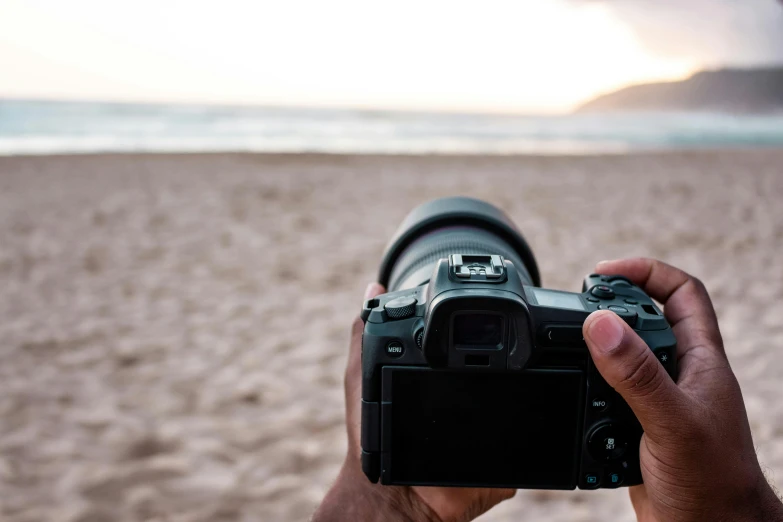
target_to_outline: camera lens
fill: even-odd
[[[379,281],[392,291],[415,287],[428,282],[437,261],[452,254],[495,254],[503,256],[514,264],[524,284],[540,287],[540,277],[535,259],[527,243],[508,216],[499,209],[483,201],[464,197],[454,197],[431,201],[414,209],[403,221],[385,252],[379,274]]]

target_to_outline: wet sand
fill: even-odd
[[[439,196],[465,194],[489,200],[509,212],[532,245],[547,286],[578,291],[581,279],[600,259],[639,255],[660,257],[701,277],[714,297],[731,361],[742,386],[760,458],[774,479],[783,480],[783,354],[783,150],[738,152],[702,152],[596,157],[424,157],[297,155],[141,155],[0,158],[0,518],[10,521],[241,520],[284,521],[307,520],[334,477],[345,452],[342,381],[350,322],[357,312],[365,285],[373,279],[384,245],[405,213],[418,203]],[[524,492],[480,519],[486,521],[542,521],[633,520],[626,491]]]

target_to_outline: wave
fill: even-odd
[[[428,154],[555,154],[622,153],[635,150],[783,146],[783,115],[738,115],[703,113],[669,113],[583,114],[548,116],[367,111],[327,109],[130,104],[115,103],[0,100],[0,155],[120,152],[220,152],[224,151]]]

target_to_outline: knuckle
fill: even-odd
[[[655,270],[667,267],[668,264],[661,260],[657,258],[647,257],[643,257],[641,258],[647,267],[649,272],[653,272]]]
[[[655,394],[664,384],[663,375],[656,360],[649,353],[642,352],[638,354],[623,367],[621,371],[621,376],[617,386],[637,396],[647,396]]]
[[[700,290],[705,290],[706,288],[702,280],[695,276],[689,274],[689,278],[694,287]]]
[[[701,296],[708,297],[709,295],[706,286],[702,280],[694,276],[689,275],[689,281],[693,288],[696,294]]]
[[[706,346],[710,346],[712,349],[717,348],[723,351],[723,340],[719,328],[708,327],[702,326],[703,327],[694,328],[693,333],[694,337],[703,339]]]

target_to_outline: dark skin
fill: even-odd
[[[639,521],[783,521],[783,506],[765,479],[756,456],[740,388],[727,359],[715,312],[703,283],[680,270],[656,260],[639,258],[598,263],[596,273],[626,275],[664,306],[664,312],[678,341],[677,355],[680,375],[677,382],[672,381],[647,346],[629,326],[609,310],[592,313],[584,324],[583,332],[594,362],[606,381],[620,393],[635,413],[645,431],[640,444],[640,461],[644,484],[628,489]],[[372,484],[362,475],[360,457],[361,338],[363,323],[358,319],[354,323],[345,381],[348,454],[338,477],[313,518],[315,522],[338,520],[421,521],[461,522],[474,519],[498,503],[514,495],[514,490],[407,487],[394,487]],[[367,299],[385,292],[379,284],[368,286]]]

